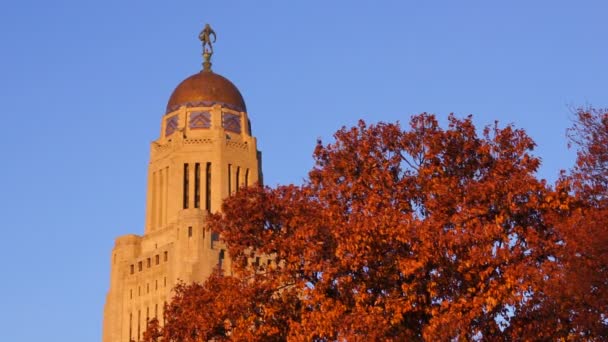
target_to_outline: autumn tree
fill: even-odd
[[[555,226],[562,240],[557,255],[557,263],[560,268],[545,284],[542,300],[537,302],[532,311],[528,311],[521,315],[531,321],[539,322],[544,328],[553,327],[553,335],[576,340],[605,340],[608,336],[608,111],[589,108],[577,109],[573,127],[567,131],[571,146],[577,147],[577,162],[570,172],[562,175],[557,185],[563,194],[567,190],[570,194],[568,215],[555,222]]]
[[[577,157],[576,164],[568,178],[571,182],[576,194],[588,201],[590,205],[601,206],[605,206],[608,199],[608,109],[581,108],[576,111],[573,127],[568,130],[568,136],[570,140],[570,145],[577,147]]]
[[[570,188],[574,196],[573,203],[575,207],[570,218],[556,225],[564,239],[564,250],[562,257],[564,267],[563,282],[559,283],[560,288],[556,297],[562,311],[568,314],[562,321],[567,328],[570,336],[588,339],[608,339],[608,125],[608,109],[581,108],[576,111],[573,127],[568,130],[569,144],[577,149],[576,163],[572,170],[560,180],[561,186]]]
[[[423,114],[412,117],[406,130],[396,123],[368,125],[361,121],[356,127],[340,129],[335,135],[335,142],[328,144],[318,143],[314,153],[315,165],[304,186],[255,187],[244,189],[224,202],[221,214],[212,215],[208,228],[220,233],[227,246],[234,265],[231,276],[216,274],[203,284],[184,285],[176,289],[176,296],[165,312],[165,326],[159,330],[165,341],[205,341],[209,339],[322,341],[345,340],[436,340],[508,339],[520,333],[514,327],[519,313],[527,312],[546,281],[557,269],[554,248],[562,243],[554,227],[555,218],[567,205],[568,198],[563,198],[535,176],[540,160],[531,154],[535,144],[523,130],[495,125],[484,128],[479,135],[470,117],[461,120],[450,115],[447,129],[442,129],[433,115]],[[250,262],[260,256],[261,263]]]

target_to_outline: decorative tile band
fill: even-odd
[[[201,129],[210,128],[211,124],[211,113],[206,111],[202,111],[198,112],[191,112],[189,116],[189,128],[192,129]]]
[[[241,133],[241,124],[240,115],[239,115],[223,112],[222,115],[222,125],[224,129],[237,133]]]
[[[222,102],[216,101],[189,101],[191,102],[186,102],[171,106],[172,107],[167,107],[166,114],[170,113],[178,109],[182,106],[189,108],[196,107],[211,107],[216,104],[218,104],[223,107],[237,111],[242,112],[246,110],[239,106]]]
[[[176,131],[178,126],[178,117],[177,115],[166,119],[165,130],[165,136],[169,136],[170,135]]]

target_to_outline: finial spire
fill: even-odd
[[[204,28],[199,35],[199,39],[200,39],[202,43],[203,53],[202,52],[203,60],[203,71],[211,71],[211,64],[212,64],[210,60],[213,53],[213,48],[212,43],[215,43],[216,39],[216,35],[214,31],[207,23]],[[211,40],[211,36],[213,36],[213,41]]]

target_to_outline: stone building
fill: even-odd
[[[178,280],[189,282],[203,282],[216,267],[230,270],[230,261],[224,245],[219,241],[218,235],[205,228],[206,214],[220,210],[222,200],[242,187],[261,181],[261,154],[257,149],[256,138],[252,136],[245,103],[238,89],[227,79],[211,71],[210,57],[213,52],[209,38],[210,28],[206,27],[201,36],[205,61],[203,70],[187,78],[177,86],[169,99],[165,113],[161,120],[160,137],[151,143],[147,191],[145,229],[143,236],[131,234],[118,237],[111,254],[111,278],[104,311],[103,342],[118,342],[141,341],[148,320],[157,317],[162,322],[163,304],[171,298],[171,291]]]

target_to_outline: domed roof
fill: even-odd
[[[239,111],[246,111],[245,103],[239,90],[234,84],[224,77],[209,70],[204,70],[187,78],[178,85],[173,92],[168,102],[166,112],[169,113],[178,109],[182,106],[192,107],[205,106],[211,106],[215,104],[219,104],[228,108]]]

